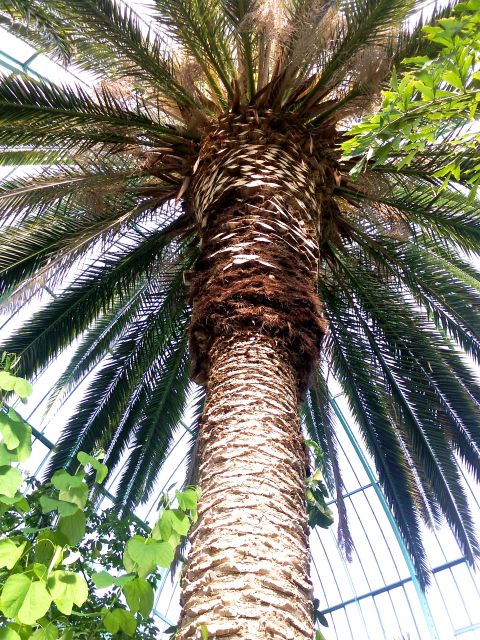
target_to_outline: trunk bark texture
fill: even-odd
[[[311,640],[313,636],[311,583],[309,576],[308,535],[304,502],[305,463],[297,407],[296,374],[271,338],[252,332],[222,340],[217,338],[212,348],[208,400],[204,411],[200,447],[199,483],[203,490],[198,525],[193,538],[182,594],[183,613],[181,638],[196,637],[201,624],[205,624],[211,637],[227,637],[254,640],[261,638],[299,638]]]
[[[306,462],[297,407],[317,358],[325,326],[321,304],[317,295],[319,213],[335,183],[335,162],[312,154],[313,142],[296,124],[277,119],[274,113],[259,114],[253,111],[228,115],[204,138],[187,204],[196,217],[201,240],[201,251],[191,283],[192,308],[191,347],[194,380],[207,385],[207,401],[200,429],[198,480],[203,493],[186,572],[182,580],[182,611],[177,639],[200,637],[201,624],[207,627],[209,636],[248,640],[313,638],[312,593],[309,572],[308,532],[304,493]]]

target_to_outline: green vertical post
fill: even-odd
[[[382,507],[392,529],[406,564],[420,604],[429,632],[429,636],[431,640],[440,640],[428,602],[418,580],[413,563],[410,557],[392,513],[373,471],[347,421],[334,397],[330,395],[330,401],[337,417],[356,453],[369,479]]]

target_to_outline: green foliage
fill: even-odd
[[[441,49],[434,58],[426,55],[407,58],[402,61],[407,70],[399,77],[393,72],[388,91],[383,91],[383,103],[381,109],[371,117],[352,127],[342,147],[345,160],[360,157],[350,173],[357,175],[370,161],[374,167],[393,162],[397,168],[416,166],[416,160],[427,149],[435,151],[435,146],[441,147],[441,165],[432,172],[432,177],[442,178],[444,188],[450,180],[473,186],[472,199],[480,180],[480,164],[466,165],[461,161],[464,154],[477,149],[480,142],[478,127],[474,126],[480,101],[480,25],[478,0],[458,3],[453,16],[442,18],[434,25],[423,27],[425,38]]]
[[[178,508],[172,508],[167,499],[152,532],[134,522],[133,518],[120,520],[111,510],[95,513],[87,480],[88,475],[94,472],[93,484],[98,488],[109,471],[101,461],[101,455],[77,454],[78,465],[74,473],[61,469],[56,471],[49,482],[41,484],[34,480],[26,482],[16,464],[30,456],[30,427],[2,399],[0,409],[3,417],[15,416],[2,422],[0,445],[5,454],[0,469],[0,509],[2,514],[0,532],[0,639],[5,640],[48,640],[119,636],[146,640],[155,638],[156,631],[152,613],[155,586],[160,576],[159,570],[168,568],[173,560],[175,551],[195,519],[198,489],[190,488],[176,494]],[[0,371],[0,390],[24,398],[31,393],[31,387],[9,370]]]
[[[306,443],[310,449],[314,462],[314,470],[306,477],[306,494],[308,522],[311,527],[319,526],[326,529],[333,524],[334,520],[333,513],[327,505],[325,500],[329,495],[322,472],[322,462],[324,455],[321,449],[317,443],[311,440],[307,440]]]

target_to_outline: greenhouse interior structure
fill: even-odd
[[[467,561],[448,526],[444,524],[432,529],[422,528],[422,536],[431,569],[431,582],[425,591],[418,580],[414,565],[378,479],[374,464],[365,446],[341,388],[332,375],[329,387],[337,432],[339,462],[343,475],[343,492],[354,548],[348,561],[338,543],[335,524],[327,529],[316,527],[310,532],[311,574],[319,610],[329,625],[321,629],[326,640],[480,640],[480,576]],[[46,412],[49,393],[73,351],[68,349],[33,381],[33,394],[26,405],[17,402],[14,406],[33,429],[33,454],[27,465],[27,472],[41,479],[64,424],[72,413],[95,372],[91,371],[75,385],[55,412]],[[46,78],[56,83],[81,86],[88,90],[91,80],[87,72],[60,64],[0,26],[0,68],[2,75],[21,74],[36,79]],[[156,481],[156,489],[147,502],[135,509],[135,515],[149,526],[154,526],[161,495],[172,494],[183,485],[188,464],[188,447],[192,434],[190,426],[190,407],[187,408]],[[163,633],[176,624],[180,612],[178,576],[173,576],[165,568],[156,590],[153,611],[158,638],[169,637]],[[30,318],[37,308],[54,300],[65,283],[51,282],[45,279],[42,296],[26,296],[21,307],[0,317],[0,343]],[[480,492],[471,472],[463,465],[461,478],[475,522],[480,532]],[[111,505],[122,469],[120,464],[103,488],[98,504],[100,510]],[[2,181],[22,174],[22,167],[0,167]],[[336,501],[330,497],[326,502],[336,516]],[[141,3],[130,3],[141,11]],[[142,234],[140,223],[136,229]]]

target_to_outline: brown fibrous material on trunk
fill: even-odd
[[[296,372],[299,395],[306,388],[311,370],[317,359],[326,323],[316,287],[318,275],[319,251],[318,237],[321,218],[334,200],[331,196],[338,181],[337,163],[329,141],[325,138],[322,154],[318,153],[319,141],[313,141],[299,124],[278,120],[274,113],[262,114],[252,111],[223,118],[204,140],[189,190],[188,205],[196,217],[201,239],[201,250],[191,282],[192,317],[191,338],[192,376],[198,383],[205,383],[209,369],[209,353],[216,336],[227,337],[246,330],[254,330],[272,338],[288,356]]]

